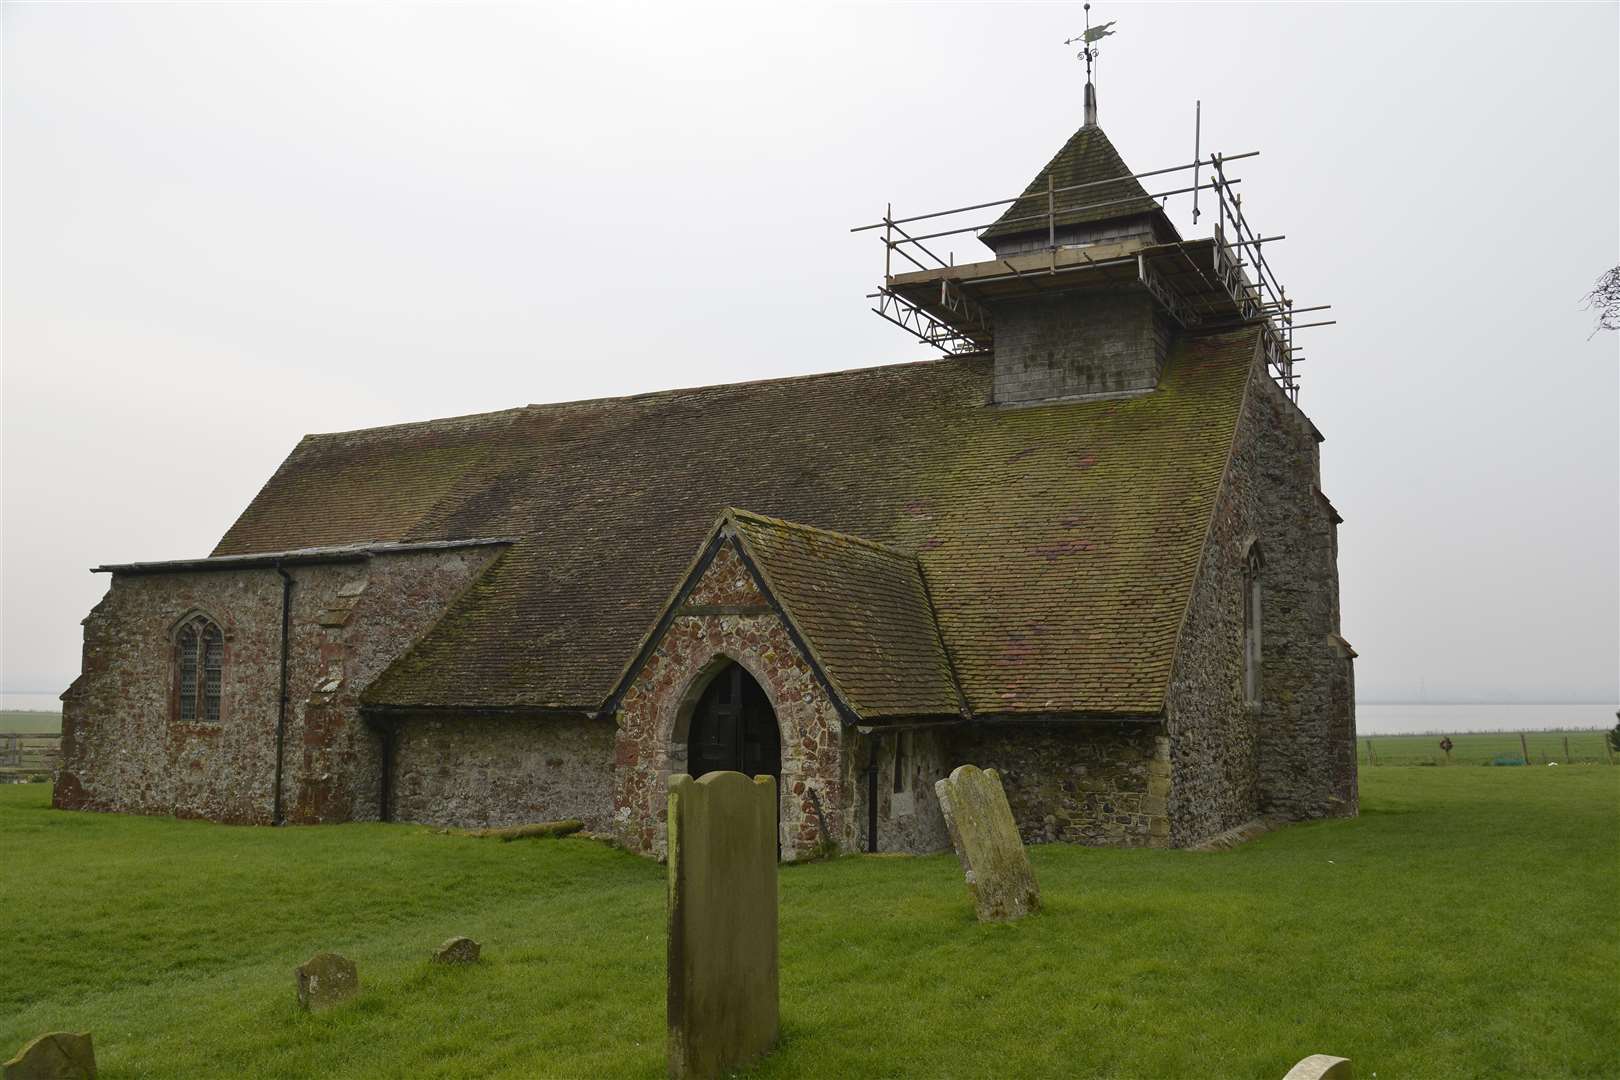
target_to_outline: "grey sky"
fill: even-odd
[[[3,10],[3,685],[8,690],[60,690],[77,670],[81,619],[106,587],[94,563],[204,554],[301,435],[549,401],[870,365],[925,356],[861,300],[881,274],[881,246],[846,229],[883,211],[915,212],[1016,194],[1080,122],[1081,69],[1061,42],[1084,25],[1079,4],[424,7],[7,4]],[[1595,336],[1579,299],[1601,270],[1620,261],[1620,6],[1515,6],[1098,5],[1093,15],[1119,21],[1099,65],[1100,121],[1129,163],[1141,170],[1191,159],[1193,99],[1203,98],[1205,150],[1264,151],[1241,167],[1246,207],[1263,232],[1288,234],[1271,257],[1300,303],[1333,302],[1339,326],[1312,331],[1300,402],[1324,432],[1324,488],[1340,509],[1344,633],[1358,649],[1362,698],[1616,699],[1620,653],[1620,339]],[[1171,216],[1189,232],[1185,199],[1171,199]]]

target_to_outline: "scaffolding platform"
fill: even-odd
[[[876,313],[950,355],[987,351],[994,347],[994,304],[1012,298],[1075,291],[1141,289],[1150,295],[1163,313],[1183,330],[1197,330],[1253,324],[1261,327],[1269,373],[1295,402],[1300,388],[1294,365],[1302,358],[1293,331],[1331,324],[1332,320],[1296,321],[1302,313],[1326,311],[1331,305],[1296,306],[1278,281],[1265,254],[1265,246],[1285,237],[1257,235],[1245,216],[1241,198],[1231,189],[1240,181],[1225,177],[1228,162],[1256,155],[1257,151],[1130,175],[1129,180],[1193,169],[1194,185],[1149,195],[1153,199],[1190,192],[1213,191],[1216,219],[1211,236],[1184,240],[1165,217],[1158,232],[1093,243],[1064,243],[1059,240],[1060,217],[1107,206],[1108,202],[1058,206],[1058,196],[1128,178],[1117,177],[1069,188],[1047,188],[1045,214],[1019,219],[1047,231],[1046,247],[962,264],[939,259],[926,242],[943,237],[982,233],[989,223],[939,229],[915,235],[905,227],[925,220],[940,224],[955,216],[1032,200],[1031,194],[898,219],[890,209],[880,221],[852,231],[881,230],[886,252],[883,286],[870,295]],[[896,272],[896,257],[913,267]]]

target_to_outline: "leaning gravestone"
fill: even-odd
[[[91,1033],[50,1032],[39,1036],[27,1044],[3,1066],[3,1080],[94,1080],[97,1074]]]
[[[737,772],[714,772],[696,781],[684,773],[670,778],[668,808],[668,958],[667,981],[668,1066],[670,1077],[715,1077],[769,1052],[778,1035],[777,793],[774,777],[762,776],[752,780]]]
[[[936,782],[935,788],[954,848],[964,869],[966,882],[980,921],[1012,921],[1039,910],[1039,890],[997,771],[982,770],[970,764],[958,767],[947,777]]]
[[[481,944],[467,937],[454,937],[441,945],[431,957],[435,963],[456,965],[476,963],[479,959],[481,954]]]
[[[359,989],[357,970],[353,961],[333,952],[320,952],[295,970],[299,1003],[308,1011],[319,1011],[335,1006],[355,996]]]

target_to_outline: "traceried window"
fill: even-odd
[[[1245,555],[1243,582],[1244,594],[1244,693],[1246,704],[1257,709],[1261,703],[1262,682],[1262,611],[1261,607],[1263,558],[1258,543],[1251,542]]]
[[[219,626],[205,616],[199,615],[187,620],[180,628],[175,636],[176,690],[176,714],[179,720],[217,722],[221,719],[224,654],[224,638]]]

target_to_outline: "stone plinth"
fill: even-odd
[[[956,768],[949,777],[936,782],[935,788],[953,844],[963,868],[966,882],[980,921],[1012,921],[1039,910],[1038,887],[997,771],[982,770],[970,764]]]
[[[668,808],[668,960],[667,983],[668,1067],[670,1077],[716,1077],[768,1052],[777,1040],[778,1020],[777,793],[774,779],[765,775],[752,780],[738,772],[714,772],[697,781],[682,773],[670,778]]]

